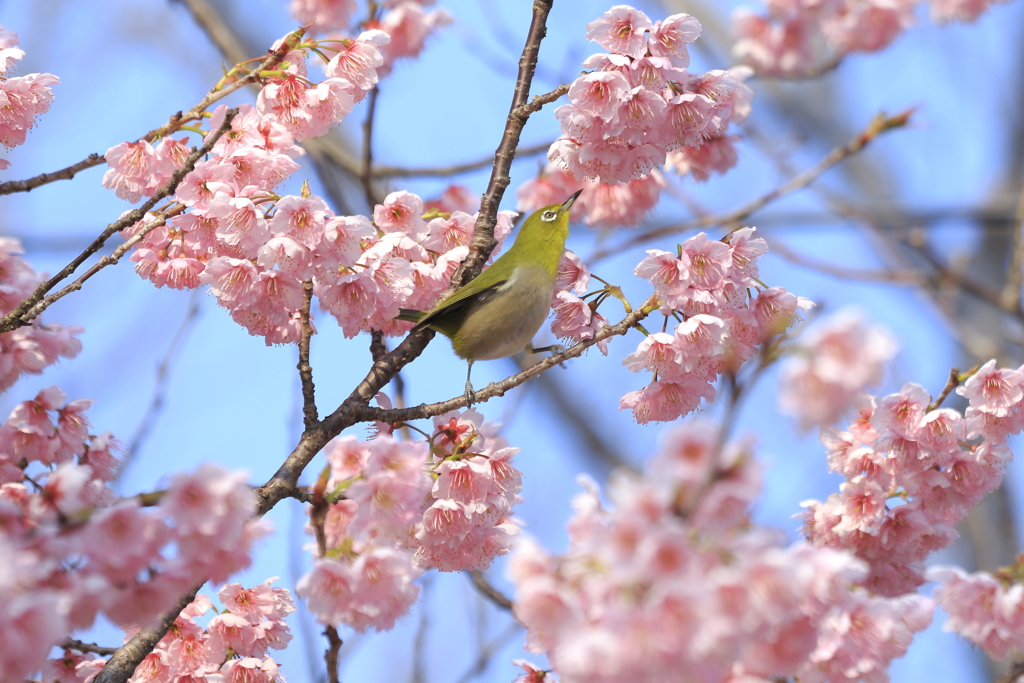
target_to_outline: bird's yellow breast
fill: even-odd
[[[530,342],[548,315],[554,288],[554,277],[541,265],[521,265],[514,270],[511,278],[489,297],[468,313],[460,329],[452,339],[453,348],[458,356],[472,361],[496,359],[510,356],[524,349]]]

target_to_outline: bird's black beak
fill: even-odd
[[[571,208],[578,197],[579,197],[583,190],[581,189],[570,196],[562,205],[560,211],[562,213],[568,212]]]

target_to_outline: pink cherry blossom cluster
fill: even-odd
[[[84,329],[78,326],[66,326],[56,323],[44,324],[37,318],[31,324],[0,335],[0,392],[7,390],[24,374],[41,374],[44,368],[57,362],[60,357],[73,358],[79,353],[82,347],[77,337]],[[0,315],[8,314],[33,292],[42,279],[20,255],[24,252],[17,239],[0,237]]]
[[[398,59],[405,58],[415,58],[421,53],[427,40],[434,31],[452,22],[451,16],[444,10],[425,11],[424,6],[433,4],[434,0],[386,0],[375,3],[375,7],[385,10],[382,15],[375,14],[360,25],[367,29],[378,29],[389,35],[392,40],[382,48],[384,63],[380,65],[381,76],[389,73]],[[326,34],[349,30],[353,14],[357,9],[355,0],[292,0],[290,11],[293,18],[300,24],[310,24],[309,30],[313,33]]]
[[[139,499],[117,499],[105,483],[114,477],[119,445],[109,433],[91,437],[85,412],[92,401],[79,400],[64,404],[65,395],[54,386],[17,406],[0,429],[0,636],[8,644],[0,650],[2,680],[18,680],[39,668],[51,648],[74,630],[89,627],[100,611],[120,625],[147,624],[195,582],[209,578],[220,581],[248,565],[252,543],[266,531],[261,522],[249,522],[256,500],[243,478],[207,464],[192,474],[177,474],[155,508],[146,510]],[[162,553],[173,542],[176,547],[172,554]]]
[[[998,369],[991,360],[956,391],[970,401],[965,416],[950,408],[929,409],[930,397],[922,387],[908,383],[898,393],[879,398],[865,398],[849,431],[823,430],[822,441],[827,448],[830,470],[847,476],[844,484],[824,502],[806,501],[805,535],[816,546],[848,549],[867,562],[871,572],[862,584],[876,594],[892,596],[914,591],[924,581],[923,562],[930,552],[949,546],[957,537],[955,527],[975,504],[1001,484],[1005,464],[1013,457],[1005,443],[1006,437],[1024,428],[1021,412],[1024,376],[1019,370]]]
[[[603,183],[592,180],[577,180],[565,170],[550,161],[536,178],[528,180],[517,191],[518,211],[531,212],[548,205],[561,202],[579,189],[583,191],[572,207],[570,217],[573,222],[585,222],[588,226],[597,228],[634,227],[641,224],[646,213],[657,204],[665,182],[660,172],[655,170],[643,177],[616,184]]]
[[[24,51],[17,47],[20,41],[16,33],[0,25],[0,143],[9,149],[24,143],[28,132],[34,127],[38,116],[48,111],[53,98],[51,86],[59,84],[59,80],[55,75],[48,73],[35,73],[20,77],[11,77],[6,75],[25,55]],[[8,169],[9,161],[0,159],[0,170]]]
[[[415,560],[419,566],[443,571],[482,570],[489,568],[495,557],[508,553],[514,536],[519,533],[519,527],[510,515],[522,487],[521,474],[511,463],[511,459],[518,451],[497,434],[497,425],[483,422],[483,416],[473,409],[463,411],[455,411],[433,418],[434,428],[431,438],[431,476],[434,480],[416,535],[417,546]]]
[[[752,523],[747,510],[760,489],[759,473],[748,443],[720,445],[718,427],[695,421],[670,430],[643,477],[620,474],[612,478],[607,495],[613,507],[604,509],[595,484],[584,482],[588,490],[574,501],[576,513],[569,525],[569,552],[554,558],[531,541],[517,543],[510,570],[517,589],[515,615],[528,628],[528,649],[545,655],[563,683],[674,680],[684,671],[688,680],[713,683],[791,678],[804,682],[881,680],[891,660],[904,654],[914,634],[931,622],[931,601],[915,594],[895,599],[872,597],[854,586],[867,573],[864,563],[845,552],[798,543],[785,548],[780,534]]]
[[[712,155],[698,150],[707,144],[731,147],[731,137],[726,134],[730,122],[744,121],[750,110],[751,90],[743,82],[750,71],[744,68],[693,75],[685,69],[689,64],[688,44],[694,42],[702,29],[698,21],[687,14],[676,14],[654,24],[644,13],[626,5],[618,5],[587,26],[587,38],[610,51],[587,58],[583,67],[596,70],[576,78],[568,92],[570,102],[554,112],[561,122],[562,136],[553,143],[547,156],[578,179],[594,179],[604,183],[620,183],[641,178],[666,162],[667,153],[677,153],[676,160],[689,158],[694,152],[703,162],[728,160],[728,155],[720,151]],[[714,167],[723,173],[731,164]]]
[[[420,591],[413,582],[426,568],[447,571],[488,568],[495,557],[506,554],[518,529],[510,514],[521,487],[521,475],[509,462],[515,452],[475,410],[455,411],[433,418],[434,430],[427,441],[402,442],[385,433],[366,443],[349,436],[334,440],[326,450],[331,475],[325,487],[330,497],[345,496],[329,504],[323,524],[325,554],[316,559],[312,571],[299,581],[295,589],[321,623],[336,626],[343,623],[357,629],[389,630],[409,609]]]
[[[881,327],[871,325],[857,312],[851,309],[842,311],[821,323],[802,336],[797,346],[791,347],[790,356],[781,369],[779,402],[783,413],[799,418],[802,430],[813,426],[826,427],[835,423],[852,404],[861,391],[879,383],[882,379],[885,365],[897,352],[897,344]]]
[[[590,279],[589,271],[577,255],[567,249],[559,260],[551,307],[555,314],[550,329],[557,338],[572,343],[576,343],[593,338],[596,332],[607,325],[607,319],[596,310],[601,298],[594,299],[589,303],[582,297],[591,295],[586,294]],[[597,345],[602,354],[607,355],[607,340],[601,340]]]
[[[388,34],[374,30],[361,34],[358,38],[321,44],[309,43],[286,54],[275,72],[265,77],[256,108],[243,106],[230,131],[218,141],[212,158],[198,164],[179,189],[176,198],[181,204],[200,211],[200,219],[215,195],[225,193],[228,198],[255,200],[262,204],[275,198],[271,191],[299,168],[292,158],[304,153],[294,142],[321,135],[343,119],[378,81],[377,69],[384,63],[378,47],[388,42]],[[153,194],[182,163],[189,152],[185,137],[179,140],[164,137],[155,148],[145,139],[116,145],[105,153],[109,168],[103,177],[103,185],[114,190],[118,197],[133,202]],[[325,66],[326,79],[314,85],[310,80],[305,55],[313,47],[337,52]],[[210,120],[211,131],[223,123],[226,107],[222,105],[215,110]],[[285,39],[280,39],[273,47],[278,50]]]
[[[389,435],[381,435],[371,443],[359,442],[353,437],[338,438],[325,449],[332,474],[326,486],[329,492],[343,493],[345,498],[329,505],[323,525],[326,553],[315,560],[313,569],[296,583],[296,594],[306,600],[309,608],[323,624],[336,626],[345,623],[360,631],[371,627],[379,631],[392,628],[396,620],[407,612],[418,595],[419,589],[413,582],[422,572],[413,562],[413,551],[410,547],[410,534],[417,521],[430,485],[425,469],[429,449],[425,442],[398,442]]]
[[[274,683],[281,681],[277,665],[267,653],[269,649],[283,650],[292,637],[284,618],[295,610],[289,590],[270,587],[271,580],[247,589],[238,584],[227,584],[217,594],[225,609],[219,612],[206,595],[201,594],[180,613],[167,633],[135,669],[130,683],[173,683],[184,680],[194,683]],[[87,683],[90,676],[106,665],[106,660],[65,650],[62,657],[49,660],[43,668],[43,681],[62,683]],[[214,615],[204,627],[195,620],[212,610]],[[138,630],[130,629],[128,637]]]
[[[319,41],[319,48],[337,52],[325,67],[327,79],[316,85],[309,84],[304,53],[313,43],[288,53],[277,73],[268,77],[255,107],[243,104],[230,129],[214,146],[212,158],[200,162],[178,187],[175,200],[188,210],[163,223],[154,215],[123,231],[126,238],[136,240],[131,258],[139,274],[157,285],[191,289],[206,283],[235,321],[270,344],[298,341],[305,282],[309,282],[323,309],[335,316],[348,337],[376,328],[393,335],[406,332],[410,324],[393,321],[400,308],[431,308],[467,252],[476,216],[460,210],[424,212],[423,200],[407,192],[394,192],[375,208],[373,222],[362,216],[335,217],[323,200],[304,191],[301,196],[278,196],[272,189],[298,168],[293,158],[303,152],[294,142],[323,132],[342,117],[376,85],[384,58],[378,49],[390,40],[387,34],[374,28],[353,39]],[[188,151],[184,141],[165,138],[155,149],[147,142],[125,143],[109,150],[105,184],[132,201],[154,192],[181,163]],[[496,238],[501,242],[511,229],[513,212],[499,212]],[[222,105],[211,115],[210,129],[220,128],[227,110]],[[473,210],[464,191],[449,202]]]
[[[207,283],[220,304],[252,334],[265,337],[268,344],[296,342],[300,334],[299,312],[303,304],[303,281],[310,281],[321,308],[335,316],[347,337],[376,328],[393,335],[405,333],[410,325],[393,320],[400,308],[429,309],[447,286],[457,266],[466,256],[476,216],[460,212],[424,214],[423,200],[404,190],[390,194],[374,211],[374,222],[363,216],[335,217],[323,200],[315,195],[277,196],[269,189],[295,166],[283,149],[293,149],[292,136],[275,118],[244,104],[230,131],[213,148],[218,155],[197,165],[178,189],[177,200],[191,209],[146,234],[134,246],[132,257],[138,273],[160,287],[191,288]],[[251,175],[248,164],[243,178],[232,160],[248,156],[286,161],[284,175]],[[496,237],[501,242],[510,231],[515,213],[503,211],[499,215]],[[148,217],[123,232],[129,239],[154,219]],[[217,127],[225,112],[222,106],[214,114],[210,125]]]
[[[968,574],[958,567],[936,566],[926,569],[926,579],[939,584],[934,593],[934,601],[949,614],[943,628],[947,631],[952,631],[976,644],[994,659],[1004,659],[1010,654],[1018,654],[1024,650],[1024,584],[1019,582],[1019,571],[1016,582],[981,571]]]
[[[746,8],[736,10],[732,18],[737,39],[733,47],[733,54],[739,60],[751,66],[760,74],[792,77],[813,75],[831,67],[851,52],[871,52],[884,49],[915,21],[914,12],[920,0],[765,0],[767,13],[763,15]],[[1005,0],[929,0],[932,20],[938,23],[953,21],[973,21],[985,11],[991,3]]]
[[[651,282],[660,301],[666,329],[671,316],[680,321],[671,335],[665,331],[649,334],[622,363],[633,372],[647,370],[655,374],[653,381],[642,390],[628,393],[620,400],[620,409],[630,409],[639,423],[673,420],[696,409],[702,399],[712,401],[716,394],[713,383],[721,373],[736,371],[742,363],[754,355],[758,346],[788,328],[798,317],[798,311],[806,311],[815,304],[780,287],[766,288],[758,279],[757,258],[769,250],[764,239],[754,236],[755,228],[744,228],[729,234],[728,243],[710,239],[702,232],[686,240],[675,254],[660,250],[648,250],[648,256],[635,268],[635,273]]]

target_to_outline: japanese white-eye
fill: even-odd
[[[428,311],[402,309],[398,319],[417,323],[415,328],[428,327],[450,338],[455,354],[469,362],[465,393],[468,406],[472,404],[474,396],[471,380],[472,365],[476,361],[509,357],[520,351],[536,352],[544,349],[532,349],[530,342],[548,315],[553,294],[559,260],[564,251],[568,230],[570,209],[581,191],[577,191],[563,203],[543,207],[526,218],[513,245],[482,273]]]

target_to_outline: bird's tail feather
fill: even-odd
[[[395,318],[399,320],[417,323],[427,315],[427,311],[422,311],[411,309],[400,309],[399,315]]]

